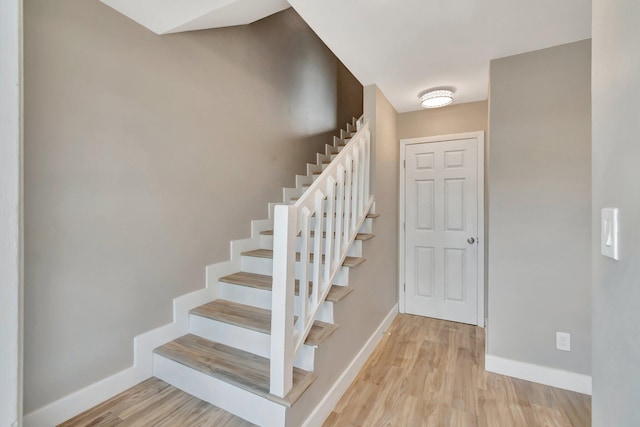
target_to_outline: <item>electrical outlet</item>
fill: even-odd
[[[571,337],[570,333],[564,332],[558,332],[557,330],[556,335],[556,349],[564,351],[571,351],[571,346],[570,341]]]

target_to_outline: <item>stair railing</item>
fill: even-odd
[[[292,205],[279,205],[274,208],[273,271],[270,371],[270,393],[284,398],[292,388],[294,360],[311,329],[319,309],[328,294],[335,276],[339,271],[355,237],[371,206],[373,199],[370,190],[371,135],[368,122],[361,118],[357,123],[357,132],[302,196]],[[296,277],[298,277],[299,298],[295,299]],[[295,320],[294,313],[299,314]]]

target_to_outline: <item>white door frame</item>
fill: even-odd
[[[399,274],[398,288],[399,302],[399,311],[405,314],[405,222],[405,176],[406,172],[405,165],[406,160],[405,156],[406,146],[414,144],[445,142],[466,139],[476,139],[478,146],[477,184],[478,210],[477,214],[478,228],[477,242],[478,246],[478,257],[477,282],[478,286],[477,311],[477,326],[485,327],[485,282],[484,277],[485,265],[485,251],[484,200],[484,131],[474,132],[406,139],[400,140],[400,173],[399,227],[399,266],[398,270]]]
[[[0,379],[0,426],[22,426],[22,249],[22,42],[22,0],[11,0],[0,3],[0,95],[0,175]]]

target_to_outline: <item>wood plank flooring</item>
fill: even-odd
[[[448,427],[453,426],[476,427],[586,427],[591,425],[591,400],[588,396],[490,373],[484,371],[484,330],[472,326],[407,315],[399,315],[355,380],[325,422],[324,427]],[[67,427],[104,426],[204,426],[247,427],[251,424],[207,403],[193,397],[157,379],[150,379],[70,420],[60,426]]]
[[[114,426],[125,427],[174,427],[179,426],[202,427],[206,426],[229,427],[250,427],[254,425],[225,411],[186,393],[156,378],[151,378],[89,410],[59,425],[59,427],[86,427],[91,426],[110,427]]]
[[[500,375],[484,371],[484,330],[473,326],[408,315],[399,315],[355,380],[322,427],[386,426],[419,427],[479,426],[486,427],[591,426],[591,400],[588,396]]]

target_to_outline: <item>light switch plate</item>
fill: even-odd
[[[618,208],[603,208],[601,211],[601,251],[602,255],[618,260],[619,258],[619,241],[618,232],[619,228],[618,219]]]

